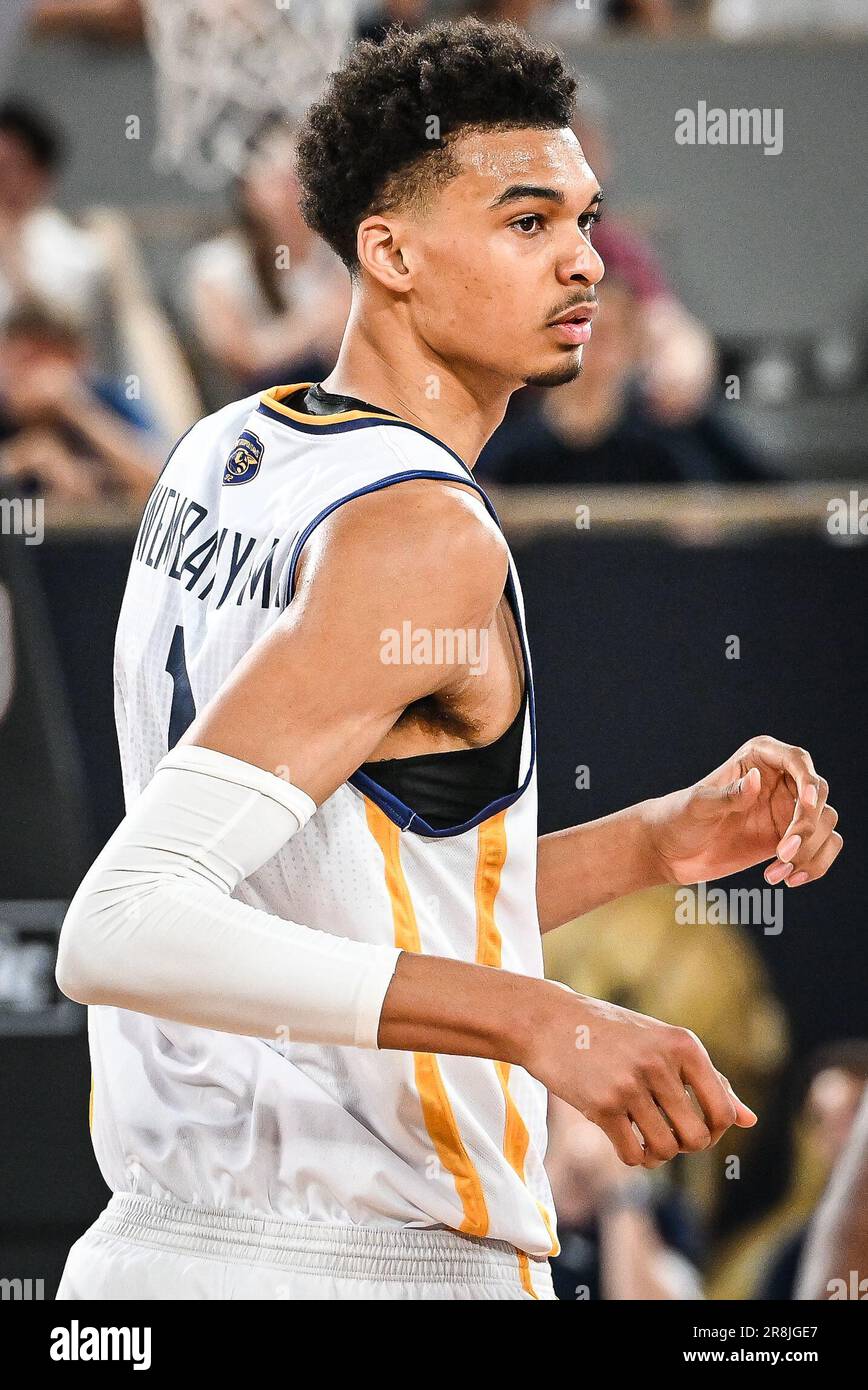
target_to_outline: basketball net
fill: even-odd
[[[351,42],[360,0],[144,0],[146,30],[155,68],[160,129],[153,160],[159,169],[178,169],[192,185],[204,191],[220,188],[246,165],[250,141],[267,115],[278,112],[294,125],[322,87],[327,74],[340,62]]]

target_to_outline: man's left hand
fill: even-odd
[[[787,883],[793,889],[823,876],[837,857],[844,841],[837,831],[838,814],[828,802],[828,782],[816,772],[809,752],[766,735],[748,740],[728,761],[694,785],[647,803],[651,841],[666,881],[685,885],[725,877],[769,859],[764,875],[769,884]]]

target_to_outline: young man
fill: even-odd
[[[518,386],[567,382],[579,372],[603,267],[589,240],[601,193],[569,126],[574,86],[555,54],[537,49],[517,30],[462,22],[359,47],[309,114],[299,142],[305,215],[351,267],[354,304],[336,369],[323,384],[280,386],[198,422],[170,459],[143,518],[119,627],[116,661],[117,718],[129,814],[80,886],[63,930],[57,974],[63,990],[91,1007],[93,1142],[113,1199],[69,1255],[60,1298],[552,1298],[547,1255],[558,1247],[543,1161],[547,1087],[601,1126],[626,1164],[650,1167],[755,1121],[691,1033],[574,993],[541,978],[540,933],[642,885],[713,878],[771,858],[768,880],[818,878],[841,847],[826,789],[805,751],[759,737],[697,785],[537,841],[533,694],[518,583],[505,541],[469,468]]]

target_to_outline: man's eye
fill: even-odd
[[[602,212],[598,210],[591,213],[587,213],[581,216],[578,220],[579,229],[585,232],[590,232],[594,224],[598,223],[602,217]]]
[[[539,214],[528,214],[509,225],[528,233],[535,231],[543,220]]]

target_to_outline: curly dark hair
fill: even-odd
[[[560,128],[571,124],[576,85],[555,49],[539,46],[514,24],[489,25],[470,18],[459,21],[435,23],[414,34],[398,28],[389,31],[383,43],[361,42],[330,79],[323,95],[308,111],[298,133],[298,173],[301,189],[301,211],[307,223],[336,251],[352,273],[356,266],[356,230],[366,216],[418,199],[459,172],[451,153],[449,137],[469,128]]]

